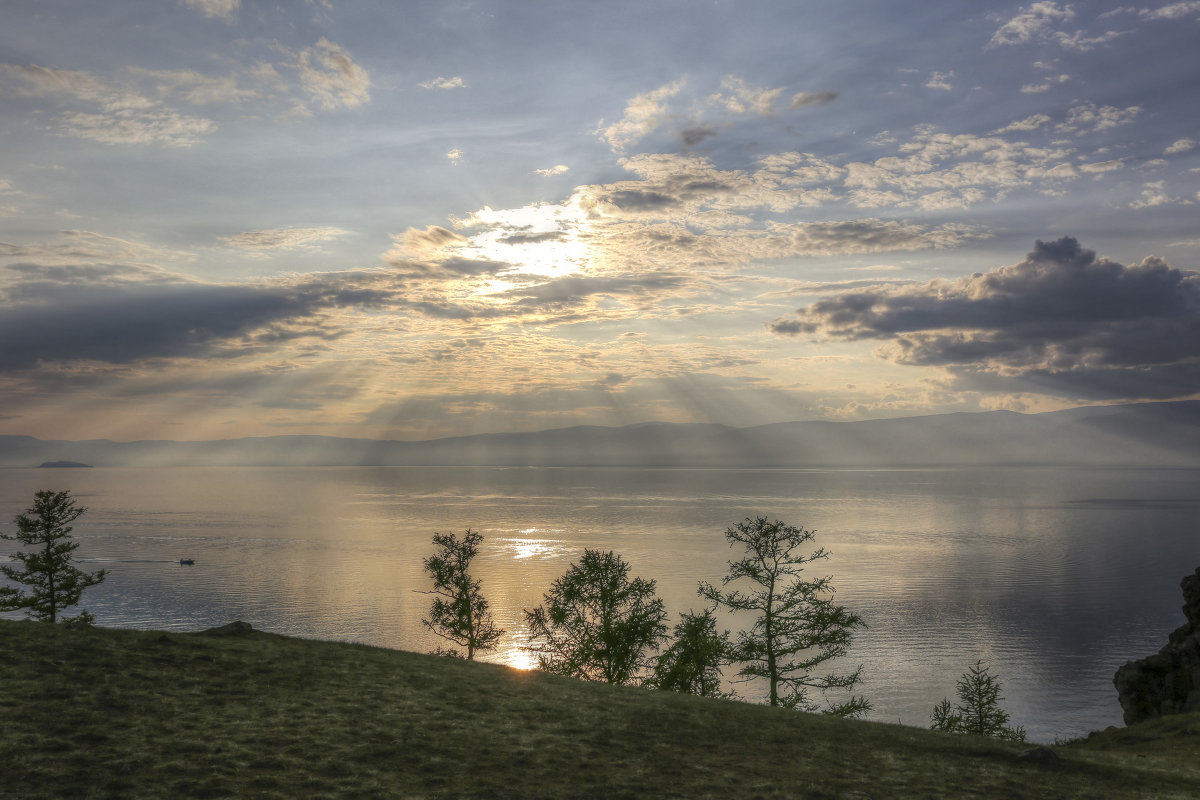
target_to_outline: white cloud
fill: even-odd
[[[1136,209],[1165,205],[1172,202],[1172,198],[1167,195],[1165,191],[1165,180],[1145,183],[1143,189],[1139,198],[1131,203],[1130,207]]]
[[[1078,135],[1109,129],[1132,122],[1141,112],[1140,106],[1132,106],[1122,109],[1111,106],[1100,106],[1090,103],[1073,105],[1069,110],[1067,120],[1057,126],[1056,130],[1065,133],[1074,133]]]
[[[1028,84],[1024,85],[1020,88],[1020,92],[1029,94],[1036,93],[1041,93],[1047,91],[1055,85],[1063,83],[1070,79],[1070,76],[1066,74],[1059,74],[1059,75],[1046,78],[1043,82],[1036,84]]]
[[[449,90],[468,87],[461,76],[456,76],[449,78],[439,77],[419,84],[420,88],[428,89]]]
[[[992,131],[993,135],[1019,131],[1032,131],[1052,121],[1047,114],[1036,114],[1022,120],[1014,122],[1002,128]]]
[[[309,246],[314,242],[324,241],[348,234],[346,230],[334,227],[319,227],[315,228],[280,228],[246,232],[221,239],[226,245],[240,249],[255,250],[290,249]]]
[[[354,107],[370,100],[369,89],[371,82],[367,71],[357,64],[344,49],[323,37],[313,46],[298,53],[296,64],[302,86],[322,108],[329,110],[339,107]]]
[[[664,101],[678,94],[683,85],[683,81],[679,80],[663,86],[655,90],[635,96],[627,105],[623,117],[618,121],[604,128],[602,120],[596,132],[616,151],[622,151],[625,147],[638,141],[656,129],[670,117]]]
[[[1144,19],[1179,19],[1194,14],[1200,14],[1200,0],[1189,0],[1175,3],[1155,9],[1140,9],[1137,14]]]
[[[232,18],[240,6],[241,0],[182,0],[183,4],[203,13],[209,18]]]
[[[770,89],[750,87],[741,77],[727,76],[722,82],[721,86],[725,93],[718,92],[709,97],[709,102],[723,107],[731,113],[740,114],[753,112],[763,116],[773,114],[773,107],[777,98],[785,91],[785,87]]]
[[[1079,169],[1083,172],[1093,174],[1102,174],[1118,170],[1124,167],[1123,161],[1119,159],[1108,161],[1084,164],[1079,165]]]
[[[67,134],[109,145],[140,145],[153,144],[171,147],[190,147],[202,141],[205,136],[216,130],[216,123],[207,119],[180,114],[176,112],[163,110],[141,111],[123,110],[105,114],[79,112],[62,114],[58,119],[61,130]]]
[[[569,171],[569,166],[562,164],[558,164],[551,168],[539,169],[534,170],[533,173],[542,176],[550,177],[564,174]]]
[[[989,42],[988,47],[1023,44],[1043,35],[1051,28],[1056,20],[1068,20],[1075,16],[1069,5],[1060,6],[1054,2],[1035,2],[1027,8],[1023,8],[1020,13],[997,30]]]
[[[1197,147],[1197,141],[1192,139],[1184,138],[1176,141],[1164,150],[1164,155],[1175,155],[1189,152]]]
[[[949,79],[954,76],[954,70],[947,73],[939,72],[933,72],[928,81],[923,85],[928,88],[943,90],[952,90],[953,86],[949,83]]]
[[[1054,34],[1054,39],[1065,48],[1082,52],[1087,52],[1100,45],[1108,43],[1130,32],[1109,31],[1096,37],[1089,37],[1082,31],[1077,31],[1071,35],[1061,31]]]
[[[456,165],[463,157],[463,151],[458,148],[454,148],[446,153],[446,157],[451,161],[451,163]]]

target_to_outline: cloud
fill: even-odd
[[[447,158],[452,164],[456,165],[463,157],[463,151],[458,148],[453,148],[445,154]]]
[[[680,131],[680,137],[684,147],[689,148],[695,147],[705,140],[718,134],[717,128],[705,125],[697,125]]]
[[[635,96],[627,105],[623,117],[611,125],[604,127],[602,120],[596,132],[615,151],[622,151],[628,146],[638,141],[656,129],[670,117],[664,101],[678,94],[683,85],[683,80],[678,80],[652,91]]]
[[[1177,2],[1155,9],[1138,9],[1138,14],[1142,19],[1161,20],[1179,19],[1196,14],[1200,16],[1200,3],[1196,0],[1189,0],[1185,2]]]
[[[355,107],[369,101],[370,78],[366,70],[357,64],[344,49],[322,37],[315,45],[296,54],[295,64],[302,86],[321,107],[327,110],[343,107]]]
[[[785,86],[772,89],[749,87],[743,78],[729,76],[724,78],[721,85],[724,93],[719,92],[709,96],[709,102],[723,107],[732,114],[754,113],[764,116],[772,114],[775,101],[785,90]]]
[[[953,375],[977,384],[986,378],[997,388],[1008,378],[1041,383],[1063,393],[1112,394],[1119,385],[1139,396],[1183,397],[1200,391],[1200,274],[1178,270],[1153,255],[1129,267],[1097,256],[1069,236],[1052,242],[1039,242],[1021,263],[951,281],[937,280],[921,285],[880,285],[846,292],[816,302],[768,325],[773,333],[833,340],[876,340],[884,343],[876,353],[897,364],[945,368]]]
[[[231,74],[217,77],[209,76],[192,69],[168,70],[154,70],[135,67],[129,69],[129,73],[152,81],[157,85],[158,95],[165,96],[176,93],[187,102],[196,105],[227,104],[238,105],[260,97],[260,92],[256,89],[242,87],[237,76]],[[262,78],[261,67],[258,72],[249,73],[251,78]]]
[[[1176,141],[1164,150],[1164,155],[1176,155],[1189,152],[1197,147],[1197,141],[1193,139],[1185,138]]]
[[[241,0],[180,0],[183,4],[201,12],[208,18],[232,18],[240,6]]]
[[[1165,192],[1165,181],[1146,182],[1139,197],[1130,204],[1131,208],[1138,209],[1165,205],[1174,201]]]
[[[79,112],[63,114],[59,119],[60,128],[63,133],[109,145],[137,145],[152,144],[180,148],[193,146],[201,142],[204,137],[217,129],[217,124],[211,120],[185,115],[170,111],[137,111],[121,110],[105,114]]]
[[[1070,80],[1070,76],[1066,74],[1060,74],[1056,76],[1049,76],[1040,83],[1022,85],[1020,89],[1020,93],[1033,94],[1046,92],[1054,86]]]
[[[151,358],[194,357],[218,354],[218,345],[233,342],[235,353],[248,343],[236,344],[254,332],[275,325],[314,320],[324,310],[383,301],[389,293],[311,279],[293,284],[251,286],[186,283],[130,284],[115,286],[62,285],[52,292],[43,292],[37,302],[10,304],[0,311],[0,370],[30,369],[44,362],[98,361],[113,364],[124,364]]]
[[[1038,147],[993,136],[981,137],[968,134],[948,134],[927,125],[919,129],[913,139],[899,146],[900,155],[883,157],[873,162],[854,162],[847,164],[844,182],[851,204],[861,207],[914,207],[926,209],[958,208],[1004,197],[1015,189],[1036,187],[1048,191],[1078,176],[1067,160],[1071,150],[1059,147]]]
[[[1080,136],[1113,128],[1131,123],[1141,113],[1141,106],[1130,106],[1123,109],[1112,106],[1098,106],[1092,103],[1080,103],[1069,108],[1067,120],[1055,127],[1061,133],[1071,133]]]
[[[316,228],[280,228],[246,232],[221,240],[228,246],[246,250],[289,249],[308,246],[313,242],[324,241],[347,235],[349,231],[334,227],[320,227]]]
[[[149,359],[236,355],[276,348],[293,339],[338,337],[342,323],[332,313],[358,306],[372,307],[397,304],[398,282],[385,271],[321,273],[242,284],[221,284],[202,281],[151,265],[104,262],[105,256],[144,252],[137,244],[85,234],[73,250],[68,237],[58,244],[29,246],[4,245],[0,257],[26,259],[0,269],[0,370],[28,370],[42,365],[81,362],[128,364]]]
[[[33,244],[19,244],[0,242],[0,259],[19,259],[37,262],[29,265],[11,265],[6,268],[10,271],[23,271],[67,264],[75,264],[81,261],[98,261],[110,264],[135,264],[139,269],[150,266],[145,262],[163,261],[190,260],[191,254],[181,251],[171,250],[84,230],[62,230],[53,241]]]
[[[1060,6],[1054,2],[1035,2],[1027,8],[1022,8],[1020,13],[1000,27],[993,35],[987,47],[1023,44],[1046,35],[1057,20],[1068,20],[1076,16],[1069,6]]]
[[[1120,159],[1115,159],[1102,162],[1079,164],[1080,171],[1093,174],[1102,174],[1115,171],[1124,167],[1124,162]]]
[[[22,66],[2,64],[0,74],[8,85],[19,93],[38,96],[52,94],[64,95],[99,108],[99,112],[85,111],[67,111],[55,118],[60,133],[112,145],[155,144],[170,147],[191,147],[218,128],[214,121],[162,108],[158,102],[134,91],[114,86],[85,71],[61,70],[34,65]]]
[[[1001,135],[1007,133],[1029,131],[1035,130],[1052,121],[1050,116],[1039,113],[1008,125],[992,132],[992,135]]]
[[[551,168],[539,169],[534,170],[532,174],[549,177],[565,174],[569,171],[569,166],[562,164],[558,164]]]
[[[947,72],[949,73],[937,72],[932,72],[930,79],[923,85],[928,88],[943,90],[952,90],[953,86],[949,83],[949,79],[954,76],[954,71]]]
[[[831,103],[838,98],[839,93],[834,91],[827,91],[823,92],[800,92],[793,95],[790,106],[793,110],[805,107],[816,106],[823,106]]]
[[[1106,44],[1120,37],[1129,33],[1129,31],[1109,31],[1097,36],[1088,36],[1082,31],[1077,31],[1071,35],[1064,32],[1058,32],[1054,35],[1054,39],[1065,48],[1082,52],[1087,52],[1102,44]]]
[[[449,90],[468,87],[461,76],[455,76],[450,78],[440,77],[420,83],[418,87],[426,89]]]

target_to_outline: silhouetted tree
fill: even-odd
[[[859,616],[833,603],[831,577],[802,580],[803,565],[829,556],[823,548],[806,556],[795,551],[812,540],[816,534],[759,516],[733,526],[724,531],[731,547],[744,546],[746,557],[729,563],[730,570],[723,580],[723,586],[739,580],[752,584],[750,591],[722,591],[707,583],[701,583],[698,593],[712,602],[736,612],[752,612],[755,616],[752,628],[740,632],[731,652],[732,660],[744,664],[738,674],[747,679],[766,678],[769,687],[768,700],[771,705],[813,711],[820,707],[809,698],[809,691],[852,690],[861,681],[861,666],[852,673],[817,675],[812,671],[828,660],[846,655],[856,627],[867,627]],[[825,712],[849,717],[871,708],[866,698],[852,694],[848,700],[827,706]]]
[[[704,609],[700,614],[690,613],[680,614],[680,622],[674,627],[674,642],[655,659],[654,674],[647,682],[648,687],[712,697],[733,697],[732,693],[721,692],[721,667],[730,663],[729,653],[731,648],[728,631],[717,633],[714,609]]]
[[[989,668],[978,660],[957,682],[956,687],[959,703],[952,707],[950,701],[945,698],[933,708],[931,729],[952,733],[982,735],[1011,741],[1024,742],[1027,735],[1022,726],[1008,726],[1009,715],[999,706],[1001,686],[999,680],[990,674]]]
[[[427,593],[436,595],[431,605],[429,617],[421,622],[435,634],[466,650],[466,659],[473,660],[476,652],[494,650],[505,631],[495,625],[488,602],[482,595],[480,581],[470,575],[469,568],[484,537],[468,529],[461,541],[453,534],[434,533],[432,542],[438,548],[435,554],[424,560],[424,567],[434,581],[434,589]],[[438,649],[438,654],[460,656],[458,650]]]
[[[585,549],[582,559],[569,567],[544,596],[544,605],[524,613],[530,632],[530,649],[537,654],[540,668],[552,673],[615,684],[627,684],[635,681],[648,666],[650,654],[665,635],[665,613],[662,601],[655,596],[656,581],[639,578],[629,580],[630,565],[613,552]]]
[[[36,549],[14,553],[10,556],[21,564],[20,568],[9,565],[0,566],[0,571],[10,580],[29,587],[28,593],[13,587],[0,587],[0,611],[25,609],[31,619],[56,623],[60,612],[79,603],[84,589],[102,582],[108,572],[103,569],[89,574],[73,566],[73,554],[80,544],[71,539],[72,522],[88,510],[76,505],[69,491],[37,491],[32,506],[13,519],[18,529],[15,534],[0,533],[0,538],[17,541]],[[78,616],[62,621],[89,625],[94,618],[82,609]]]

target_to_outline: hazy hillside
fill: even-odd
[[[0,467],[32,467],[48,461],[76,461],[98,466],[236,465],[470,465],[752,467],[901,466],[1047,464],[1200,466],[1200,401],[1081,408],[1033,415],[1002,411],[843,422],[817,421],[782,423],[741,429],[721,425],[649,423],[616,428],[585,426],[530,433],[493,434],[423,441],[382,441],[314,436],[287,436],[196,442],[156,441],[46,441],[24,436],[0,436]]]

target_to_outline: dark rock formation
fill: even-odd
[[[1185,577],[1181,584],[1184,596],[1183,609],[1187,622],[1170,634],[1168,642],[1157,654],[1141,660],[1128,662],[1115,672],[1114,681],[1127,725],[1167,714],[1200,711],[1200,567],[1196,573]]]

